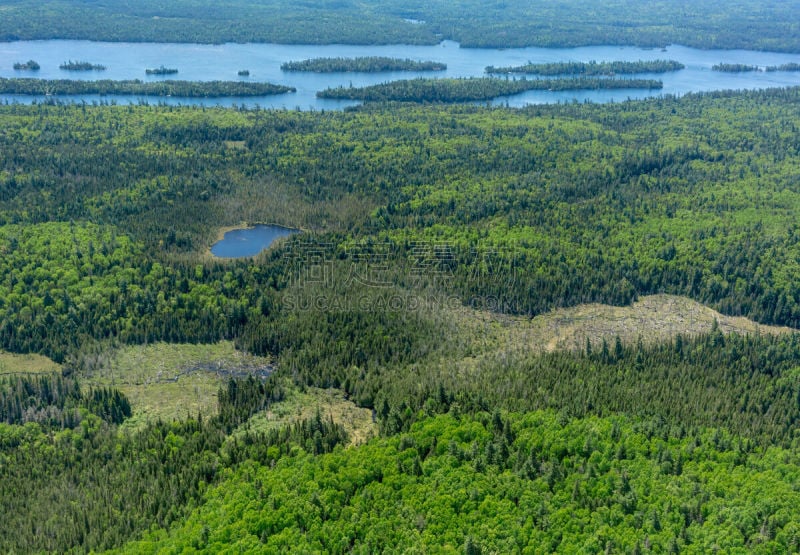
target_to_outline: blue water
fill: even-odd
[[[214,244],[211,248],[211,253],[218,258],[242,258],[255,256],[270,246],[275,240],[298,232],[298,230],[272,225],[257,225],[252,227],[232,230],[225,233],[223,239]]]
[[[671,94],[716,90],[754,89],[800,85],[800,72],[751,72],[730,74],[711,71],[716,63],[737,63],[764,66],[800,61],[800,55],[742,50],[700,50],[674,45],[664,50],[608,46],[560,48],[462,49],[458,43],[447,41],[431,46],[388,45],[384,46],[326,45],[228,44],[216,45],[153,43],[132,44],[58,40],[54,41],[24,41],[0,43],[0,77],[34,77],[52,79],[140,79],[146,81],[166,79],[197,80],[244,80],[270,82],[295,87],[298,92],[264,97],[200,99],[93,95],[58,97],[65,100],[127,104],[145,101],[152,103],[235,106],[316,110],[341,109],[358,102],[318,99],[315,95],[317,91],[336,86],[362,86],[415,77],[483,77],[485,66],[520,65],[529,62],[642,60],[671,59],[684,63],[686,70],[658,75],[641,75],[663,80],[663,90],[532,91],[496,100],[492,104],[516,106],[534,104],[577,101],[609,102]],[[319,74],[307,72],[284,72],[279,68],[282,62],[320,57],[354,57],[383,56],[445,62],[449,68],[442,72],[408,72]],[[59,65],[67,60],[86,61],[107,66],[107,71],[73,72],[59,69]],[[146,76],[145,69],[161,65],[179,69],[179,74],[168,76]],[[41,71],[13,71],[13,63],[33,59],[40,63]],[[48,97],[0,95],[0,101],[21,102],[42,101]],[[250,71],[248,78],[236,75],[243,68]]]

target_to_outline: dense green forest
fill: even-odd
[[[648,79],[576,78],[554,79],[451,78],[443,78],[435,79],[418,78],[407,80],[400,80],[362,87],[344,87],[330,88],[317,93],[317,97],[326,98],[361,100],[375,102],[397,101],[402,102],[453,102],[457,103],[486,100],[532,90],[564,91],[569,90],[624,89],[659,89],[663,87],[662,81]]]
[[[442,71],[447,69],[446,64],[432,61],[417,61],[409,59],[402,59],[374,56],[369,57],[345,58],[318,58],[281,63],[281,69],[285,71],[306,71],[322,73],[343,72],[376,72],[399,71]]]
[[[800,328],[800,249],[797,238],[800,88],[665,97],[624,103],[533,106],[524,109],[377,103],[338,113],[189,107],[37,104],[0,105],[0,349],[48,355],[61,364],[61,375],[0,377],[0,507],[0,551],[17,552],[122,549],[141,551],[218,550],[223,543],[248,551],[310,550],[371,552],[389,549],[428,551],[797,551],[797,482],[800,411],[800,335],[725,335],[718,327],[698,336],[680,335],[653,343],[609,337],[574,352],[542,352],[497,340],[512,324],[557,308],[595,302],[622,305],[654,292],[687,296],[731,315]],[[132,405],[117,389],[81,383],[109,347],[163,342],[210,343],[225,339],[252,354],[270,354],[276,370],[268,379],[233,379],[218,391],[216,412],[127,427]],[[282,403],[287,391],[313,387],[341,389],[350,401],[372,410],[381,437],[352,448],[342,424],[321,412],[280,427],[261,429],[250,418]],[[207,252],[221,228],[265,221],[304,230],[251,260],[218,260]]]
[[[682,70],[685,66],[679,62],[670,60],[660,60],[646,61],[640,60],[635,62],[614,61],[608,62],[576,62],[530,63],[519,66],[503,67],[487,66],[486,72],[492,74],[504,74],[517,73],[548,76],[565,75],[585,75],[589,76],[598,75],[603,76],[621,74],[654,73],[663,73]]]
[[[312,249],[330,256],[331,272],[348,273],[355,259],[392,255],[383,280],[392,287],[367,291],[376,297],[419,286],[455,295],[461,302],[526,315],[583,302],[628,303],[638,295],[663,292],[686,295],[732,315],[746,315],[760,322],[800,326],[796,270],[796,126],[798,89],[746,93],[702,95],[618,104],[534,107],[519,111],[470,107],[378,107],[343,113],[307,113],[158,107],[2,106],[4,126],[0,135],[0,230],[3,272],[0,336],[4,349],[45,353],[60,360],[87,338],[117,337],[136,342],[162,340],[201,341],[248,336],[276,319],[286,287],[299,275],[297,266]],[[318,232],[291,238],[280,253],[266,255],[261,263],[212,261],[200,254],[221,227],[244,221],[273,222]],[[346,276],[331,283],[311,284],[338,296]],[[417,314],[400,316],[392,326],[403,327]]]
[[[248,418],[282,400],[285,387],[279,379],[230,381],[219,393],[219,415],[209,418],[191,417],[177,423],[154,422],[136,432],[118,433],[114,423],[82,411],[75,420],[38,418],[22,427],[0,424],[2,503],[9,526],[0,528],[0,546],[19,551],[112,548],[145,534],[145,540],[128,547],[132,551],[157,551],[191,546],[216,551],[218,542],[246,542],[241,548],[271,550],[308,544],[308,549],[376,551],[396,541],[399,545],[460,548],[469,538],[488,549],[522,548],[569,551],[582,544],[622,550],[695,546],[702,550],[714,544],[770,551],[794,548],[800,539],[795,523],[796,417],[783,418],[798,406],[797,339],[758,341],[716,333],[652,349],[612,346],[588,355],[566,355],[572,362],[552,384],[572,374],[561,392],[535,374],[520,373],[525,382],[538,383],[539,393],[518,391],[508,369],[495,366],[489,379],[468,391],[452,389],[448,381],[403,384],[388,382],[395,406],[382,399],[375,408],[387,438],[345,451],[336,448],[348,440],[343,428],[318,412],[313,418],[267,432],[249,428]],[[40,414],[53,414],[57,399],[81,398],[74,382],[37,380],[0,382],[6,400],[35,400]],[[725,430],[692,423],[691,415],[670,413],[670,408],[705,412],[704,421],[731,422],[753,419],[789,432],[774,447],[774,435],[732,435]],[[501,408],[540,398],[549,390],[557,410],[509,416]],[[111,392],[85,399],[106,401],[91,412],[113,415],[111,399],[124,408],[125,399]],[[627,395],[634,417],[618,417],[622,405],[602,407],[620,393]],[[607,400],[592,395],[609,377],[617,382]],[[528,360],[546,369],[558,359]],[[502,394],[514,390],[519,397],[504,402]],[[706,373],[706,359],[722,374]],[[487,383],[500,395],[483,394]],[[745,387],[725,388],[740,379]],[[575,385],[591,395],[584,399]],[[333,458],[317,457],[334,450]],[[413,383],[422,376],[412,370]]]
[[[131,407],[126,398],[118,391],[107,389],[98,389],[83,393],[77,381],[56,376],[52,377],[46,375],[29,377],[23,376],[0,377],[0,421],[10,424],[24,424],[30,422],[36,422],[46,427],[65,428],[74,428],[82,420],[81,408],[111,423],[118,424],[131,415]]]
[[[152,42],[164,41],[217,43],[232,42],[269,42],[303,44],[434,44],[446,38],[471,47],[569,46],[613,44],[660,47],[675,43],[699,48],[748,49],[800,52],[800,39],[795,29],[796,7],[792,2],[762,2],[755,0],[731,0],[723,6],[713,0],[663,2],[566,0],[555,2],[461,0],[457,5],[445,0],[380,0],[367,3],[348,1],[301,3],[284,0],[244,1],[176,0],[166,3],[154,0],[143,0],[133,3],[120,0],[87,3],[79,0],[56,0],[43,4],[36,0],[16,0],[6,3],[0,23],[0,40],[67,39]]]
[[[165,526],[182,517],[199,502],[207,487],[216,481],[225,469],[234,468],[246,459],[268,464],[283,456],[291,456],[290,447],[317,454],[327,452],[347,438],[341,427],[320,416],[271,433],[242,433],[234,440],[229,433],[257,411],[265,409],[282,398],[283,390],[277,381],[262,383],[252,379],[232,381],[219,394],[219,415],[209,419],[191,417],[179,422],[155,422],[135,433],[120,433],[115,425],[85,411],[78,425],[68,421],[61,427],[30,423],[23,426],[0,425],[0,476],[4,485],[0,493],[0,505],[4,510],[4,522],[0,529],[0,544],[4,552],[64,552],[73,547],[81,551],[109,549],[154,526]]]
[[[79,95],[88,94],[111,95],[129,95],[197,97],[261,96],[294,92],[295,88],[268,83],[233,81],[184,81],[168,80],[153,82],[145,82],[138,80],[83,80],[16,78],[0,78],[0,93],[27,95]]]
[[[800,548],[800,497],[795,486],[800,474],[798,454],[780,449],[759,451],[718,430],[704,430],[678,438],[651,421],[639,422],[620,417],[572,419],[550,412],[504,415],[496,412],[464,416],[453,414],[426,419],[407,432],[347,451],[339,449],[317,458],[306,453],[281,460],[272,468],[259,463],[241,465],[207,494],[205,504],[171,532],[150,531],[144,540],[128,546],[125,552],[173,552],[190,547],[208,552],[224,549],[258,553],[292,551],[337,553],[418,552],[471,553],[566,553],[793,552]]]

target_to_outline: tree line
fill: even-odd
[[[67,39],[142,42],[161,42],[166,37],[175,42],[196,42],[212,44],[254,42],[292,44],[437,44],[444,40],[455,40],[465,47],[570,47],[600,45],[629,45],[660,48],[675,43],[697,48],[744,49],[791,52],[800,52],[800,46],[794,28],[794,6],[780,2],[767,5],[753,0],[737,0],[722,7],[712,0],[700,0],[679,8],[672,4],[648,4],[627,0],[599,6],[588,0],[571,0],[545,7],[518,0],[490,9],[478,2],[466,3],[457,10],[443,0],[430,1],[382,0],[365,5],[307,5],[281,0],[263,6],[242,0],[233,0],[222,7],[210,1],[178,0],[167,5],[152,4],[134,5],[118,3],[100,8],[72,0],[65,0],[46,8],[34,0],[19,0],[7,9],[0,25],[0,39],[5,41],[22,40]]]
[[[132,415],[130,404],[124,395],[117,390],[106,388],[93,388],[84,393],[76,380],[59,376],[41,375],[43,376],[24,376],[0,377],[0,420],[8,424],[25,424],[29,422],[36,422],[46,428],[51,427],[58,429],[75,428],[80,422],[82,409],[101,418],[110,424],[119,424]]]

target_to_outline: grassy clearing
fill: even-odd
[[[142,346],[127,346],[109,351],[102,356],[93,370],[80,373],[81,383],[90,386],[112,386],[118,388],[130,399],[134,415],[129,424],[134,427],[143,422],[156,419],[170,420],[184,418],[188,415],[195,416],[199,413],[210,415],[217,412],[217,391],[230,376],[241,376],[249,374],[264,375],[272,370],[269,359],[249,355],[236,350],[231,342],[221,342],[212,345],[172,344],[160,343]]]
[[[271,361],[266,358],[249,355],[235,349],[233,343],[224,341],[214,344],[172,344],[160,343],[142,346],[125,346],[109,350],[98,356],[91,371],[82,371],[78,376],[84,387],[102,386],[118,388],[130,399],[134,415],[124,423],[124,429],[135,430],[150,421],[181,419],[199,414],[206,416],[217,413],[217,391],[231,375],[242,376],[247,374],[264,375],[272,370]],[[287,382],[287,396],[284,401],[273,406],[271,410],[257,415],[249,422],[251,429],[270,429],[313,417],[318,409],[324,418],[330,416],[347,430],[353,445],[364,443],[369,438],[379,434],[370,409],[360,408],[346,398],[343,391],[332,389],[305,388],[302,392]],[[0,375],[25,374],[60,373],[62,367],[46,357],[32,354],[22,355],[0,352]]]
[[[0,351],[0,375],[61,373],[61,366],[48,358],[37,354],[25,354],[21,355]]]
[[[358,407],[348,399],[341,390],[333,389],[305,388],[302,392],[287,383],[287,395],[285,400],[272,406],[270,410],[254,415],[245,426],[251,431],[265,431],[298,421],[313,418],[318,409],[323,418],[332,417],[334,421],[344,426],[350,438],[350,445],[362,444],[370,438],[378,436],[378,428],[372,417],[371,410]]]

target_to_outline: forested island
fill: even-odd
[[[717,71],[734,73],[747,72],[762,71],[760,67],[755,65],[741,64],[720,63],[712,66],[712,70]],[[774,72],[785,71],[787,72],[800,71],[800,64],[792,62],[774,66],[767,66],[762,69],[766,72]]]
[[[85,61],[74,61],[70,60],[62,63],[59,68],[63,70],[74,71],[102,71],[106,69],[106,66],[99,64],[93,64],[89,62]]]
[[[174,68],[168,68],[163,65],[157,68],[147,68],[145,71],[147,75],[170,75],[178,73],[178,69]]]
[[[800,71],[800,63],[792,62],[774,66],[767,66],[764,70],[768,72],[779,71],[784,71],[791,72]]]
[[[145,82],[138,80],[54,80],[23,78],[0,78],[0,93],[26,95],[76,95],[87,94],[110,95],[130,95],[192,97],[262,96],[287,93],[296,91],[293,87],[265,83],[234,81],[179,81],[169,80],[154,82]]]
[[[486,72],[490,74],[510,74],[515,73],[548,76],[567,75],[608,76],[622,74],[653,73],[663,73],[677,71],[685,67],[682,63],[671,60],[664,60],[644,61],[640,60],[635,62],[616,61],[604,62],[583,62],[530,63],[519,66],[501,67],[487,66]]]
[[[430,79],[418,78],[411,80],[401,80],[363,87],[344,87],[330,88],[317,93],[317,97],[370,101],[439,102],[466,102],[486,100],[531,90],[563,91],[569,90],[618,89],[660,89],[663,85],[662,81],[646,79],[609,79],[587,78],[553,79],[533,79],[465,78]]]
[[[345,72],[375,72],[398,71],[442,71],[447,69],[447,64],[431,61],[417,61],[409,59],[401,59],[373,56],[369,57],[345,58],[340,57],[334,58],[318,58],[281,63],[281,71],[306,71],[322,73]]]
[[[741,64],[723,63],[712,65],[712,70],[715,71],[731,73],[752,72],[759,71],[759,67],[755,65]]]
[[[34,60],[29,60],[26,62],[18,62],[14,63],[13,68],[15,70],[39,70],[41,66],[39,63]]]
[[[174,0],[166,4],[113,2],[98,6],[78,0],[61,0],[44,4],[38,0],[18,0],[5,6],[0,21],[0,41],[66,39],[147,42],[165,41],[199,43],[253,42],[294,44],[437,44],[443,40],[458,41],[462,47],[568,47],[609,44],[654,47],[677,44],[706,49],[747,49],[771,51],[800,52],[800,38],[795,27],[797,6],[791,2],[765,2],[758,0],[734,0],[721,9],[717,0],[696,0],[688,4],[642,2],[634,0],[598,3],[591,0],[568,0],[544,5],[523,0],[513,0],[494,5],[476,2],[459,4],[456,10],[450,1],[373,0],[367,4],[357,3],[308,4],[284,0],[275,0],[265,4],[242,0],[229,0],[222,6],[211,0]]]

